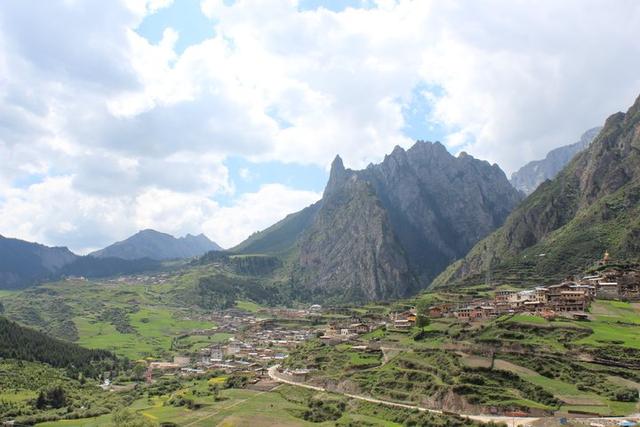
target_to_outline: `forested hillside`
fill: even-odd
[[[71,373],[77,373],[82,372],[85,376],[94,377],[107,370],[112,369],[118,362],[115,355],[109,351],[87,349],[75,344],[52,338],[38,331],[24,327],[3,317],[0,317],[0,358],[15,359],[26,361],[33,361],[46,363],[54,367],[67,369]]]

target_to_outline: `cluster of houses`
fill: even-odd
[[[227,343],[215,344],[202,349],[199,354],[198,367],[220,369],[227,371],[245,370],[249,368],[261,368],[285,359],[291,349],[301,342],[307,340],[315,335],[314,331],[309,326],[291,327],[285,328],[272,321],[266,320],[259,320],[251,327],[246,329],[236,338],[230,338]]]
[[[475,300],[462,306],[449,303],[439,304],[429,308],[429,317],[452,317],[462,320],[470,321],[484,319],[508,313],[517,313],[522,312],[536,314],[546,317],[553,317],[558,314],[565,314],[569,313],[575,318],[581,319],[588,317],[585,313],[594,299],[626,299],[635,300],[640,299],[640,275],[633,274],[615,269],[606,269],[597,274],[586,276],[578,280],[569,280],[554,285],[524,290],[496,290],[493,300],[481,299]]]
[[[375,329],[378,325],[364,322],[360,319],[353,318],[346,322],[332,322],[327,325],[324,331],[324,335],[320,339],[327,340],[332,340],[337,339],[342,340],[346,340],[368,333]]]

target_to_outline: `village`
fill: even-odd
[[[504,289],[496,290],[493,299],[475,299],[462,305],[446,303],[434,305],[429,308],[428,316],[433,318],[450,317],[466,321],[475,321],[494,317],[510,313],[528,313],[541,316],[548,319],[558,316],[571,317],[576,320],[587,320],[589,306],[594,299],[640,301],[640,278],[636,271],[627,271],[616,268],[606,268],[595,274],[584,276],[578,279],[574,278],[567,279],[561,283],[548,286],[542,286],[524,290]],[[406,315],[396,320],[396,327],[405,327],[403,321],[414,319],[410,316]],[[607,253],[600,264],[606,266],[609,261]]]
[[[596,299],[640,301],[640,276],[637,271],[608,267],[609,259],[606,253],[598,273],[565,280],[560,283],[523,290],[509,289],[499,289],[493,292],[491,298],[472,298],[434,304],[419,313],[416,307],[408,307],[402,310],[368,310],[358,313],[348,307],[325,307],[315,304],[303,309],[287,308],[261,308],[253,313],[235,308],[212,312],[205,318],[217,326],[208,329],[191,331],[189,336],[211,336],[222,333],[230,334],[226,340],[203,346],[196,351],[175,356],[172,362],[159,361],[151,362],[148,366],[147,376],[150,381],[154,371],[165,373],[179,373],[183,375],[200,374],[213,369],[231,373],[246,373],[257,379],[266,378],[268,367],[280,364],[297,345],[312,338],[317,338],[330,345],[346,342],[360,344],[362,336],[379,329],[398,332],[409,331],[416,326],[419,316],[435,319],[448,318],[462,322],[480,322],[508,314],[524,313],[541,316],[549,320],[558,317],[567,317],[576,320],[589,320],[589,306]],[[289,373],[294,376],[306,373]]]
[[[191,331],[188,336],[212,336],[218,334],[229,334],[229,339],[201,347],[198,351],[174,356],[173,361],[154,361],[149,363],[147,371],[147,381],[151,382],[155,374],[177,374],[185,376],[202,374],[210,370],[246,374],[256,381],[267,377],[267,368],[284,360],[296,345],[317,335],[318,325],[313,322],[322,309],[318,304],[305,309],[262,309],[259,316],[236,308],[213,312],[206,318],[217,325],[209,329]]]

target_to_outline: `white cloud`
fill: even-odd
[[[224,247],[230,247],[247,238],[251,233],[265,228],[284,218],[287,214],[295,212],[315,202],[321,198],[321,194],[312,191],[294,190],[281,184],[269,184],[262,186],[256,193],[246,193],[242,195],[230,206],[218,208],[204,223],[202,228],[206,234]]]
[[[174,49],[180,29],[165,28],[161,41],[154,45],[133,31],[145,17],[170,4],[171,0],[134,0],[123,2],[25,0],[0,4],[0,213],[0,232],[80,248],[102,245],[144,226],[156,226],[170,232],[207,230],[223,244],[231,244],[318,196],[265,182],[258,193],[236,195],[223,160],[234,155],[254,161],[273,160],[326,166],[338,152],[352,168],[379,160],[396,145],[409,146],[403,109],[414,99],[414,91],[427,85],[440,89],[426,95],[433,108],[429,120],[450,130],[446,141],[452,150],[465,150],[477,157],[498,162],[507,172],[559,145],[572,142],[587,128],[600,124],[608,114],[627,107],[640,90],[639,4],[631,1],[607,2],[600,0],[539,1],[534,8],[522,1],[379,1],[369,9],[299,11],[296,0],[201,2],[216,35],[178,53]],[[216,200],[222,196],[234,200],[230,207],[220,207]],[[281,197],[284,202],[271,204],[270,197]]]
[[[72,176],[50,178],[23,189],[11,189],[4,192],[5,200],[0,205],[0,230],[12,230],[9,236],[52,245],[63,244],[80,253],[86,253],[125,238],[139,230],[150,228],[180,236],[185,234],[203,232],[223,247],[231,247],[247,237],[253,232],[268,226],[290,213],[302,209],[322,197],[319,193],[297,190],[278,184],[265,185],[253,193],[246,193],[231,202],[230,206],[222,206],[204,195],[180,192],[157,188],[148,188],[134,197],[105,195],[87,195],[74,190]]]

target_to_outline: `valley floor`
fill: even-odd
[[[572,420],[569,425],[581,425],[588,420],[610,426],[607,417],[639,414],[640,360],[640,303],[597,300],[591,305],[587,322],[569,318],[548,319],[518,312],[473,323],[450,318],[432,318],[421,327],[395,328],[394,315],[417,306],[489,296],[495,291],[481,287],[421,294],[416,298],[392,303],[331,307],[267,307],[250,300],[237,300],[231,309],[204,309],[195,304],[199,278],[213,272],[207,267],[157,276],[135,276],[96,283],[72,280],[16,292],[0,293],[7,318],[89,348],[112,350],[134,368],[113,370],[103,391],[96,380],[68,376],[64,369],[55,370],[41,362],[4,361],[5,372],[20,372],[24,382],[1,379],[0,408],[5,415],[0,420],[16,418],[51,420],[66,417],[70,413],[93,417],[73,420],[63,419],[37,424],[43,426],[98,426],[115,424],[112,413],[123,407],[153,424],[189,426],[222,425],[237,426],[386,425],[473,426],[482,422],[537,426],[556,425],[560,417]],[[36,370],[64,385],[70,397],[69,408],[34,410],[35,399],[46,384],[29,380]],[[145,369],[151,373],[151,383],[145,381]],[[287,374],[275,370],[278,363]]]

